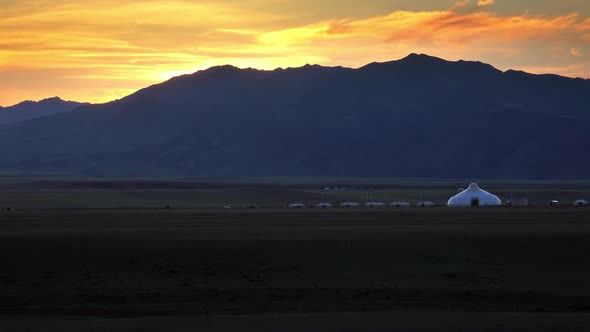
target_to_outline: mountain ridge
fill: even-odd
[[[259,69],[249,67],[245,68],[240,68],[233,65],[224,65],[214,66],[188,74],[173,77],[168,80],[141,89],[127,97],[143,90],[179,79],[192,77],[196,77],[202,74],[206,74],[223,71],[238,72],[242,71],[260,73],[268,73],[277,72],[294,71],[312,68],[315,69],[330,69],[348,71],[356,71],[366,69],[373,66],[378,67],[408,63],[425,62],[436,62],[450,64],[466,64],[470,66],[479,66],[494,72],[505,74],[523,74],[534,77],[548,77],[561,78],[567,80],[580,80],[590,82],[590,79],[569,77],[556,74],[538,74],[530,73],[525,71],[510,69],[503,71],[489,64],[479,61],[463,60],[451,61],[425,54],[412,53],[401,59],[382,62],[373,62],[357,68],[338,66],[324,66],[316,64],[309,64],[299,67],[286,67],[288,68],[279,67],[271,70]]]
[[[449,61],[423,55],[411,55],[401,60],[371,64],[358,68],[311,66],[288,69],[262,70],[220,66],[175,78],[140,90],[122,99],[99,105],[84,105],[71,112],[14,125],[0,132],[0,171],[55,172],[65,174],[101,176],[151,175],[236,177],[243,176],[317,176],[364,177],[589,178],[590,158],[579,151],[579,147],[589,139],[590,115],[586,106],[586,97],[590,91],[590,81],[543,75],[522,75],[501,71],[481,62]]]
[[[78,102],[64,100],[59,97],[51,97],[36,101],[26,100],[14,105],[6,107],[0,107],[0,125],[12,125],[23,121],[30,120],[62,113],[72,111],[78,107],[86,104]]]
[[[293,70],[312,68],[326,68],[348,70],[358,70],[375,65],[382,65],[393,64],[415,59],[419,59],[440,60],[441,62],[463,64],[480,65],[504,74],[523,74],[527,76],[540,77],[548,77],[561,78],[567,80],[578,80],[590,82],[590,78],[572,77],[549,73],[537,74],[515,69],[508,69],[504,71],[498,69],[492,65],[487,63],[475,60],[465,60],[461,59],[456,61],[446,60],[445,59],[425,54],[412,53],[402,59],[379,62],[372,62],[357,68],[340,66],[325,66],[317,64],[308,64],[298,67],[278,67],[274,69],[259,69],[250,67],[242,68],[230,64],[213,66],[205,69],[196,71],[192,73],[184,74],[176,76],[162,82],[153,84],[143,88],[131,94],[114,100],[108,101],[102,104],[108,104],[128,97],[140,91],[178,79],[195,76],[201,73],[212,71],[216,71],[220,69],[229,69],[239,71],[270,72],[279,72]],[[92,105],[91,103],[79,102],[63,99],[58,96],[44,98],[38,101],[29,100],[25,100],[10,106],[0,106],[0,110],[7,109],[23,104],[34,103],[40,103],[52,100],[58,100],[64,102],[69,102],[81,104],[80,106],[87,105]]]

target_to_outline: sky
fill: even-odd
[[[121,98],[139,89],[175,76],[225,64],[263,69],[303,66],[307,63],[334,66],[360,67],[370,62],[396,60],[412,53],[423,53],[451,60],[476,60],[489,63],[502,70],[517,69],[535,73],[553,73],[573,77],[590,78],[590,0],[278,0],[178,0],[172,1],[150,0],[111,0],[89,1],[53,0],[0,0],[0,106],[8,106],[24,100],[35,100],[56,96],[69,100],[99,103]]]

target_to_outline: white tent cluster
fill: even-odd
[[[433,202],[427,201],[421,201],[417,203],[416,206],[422,208],[429,207],[433,207],[435,204]]]
[[[486,191],[481,189],[477,184],[473,183],[467,189],[454,196],[450,198],[447,204],[450,207],[468,207],[491,206],[501,206],[502,204],[501,200],[497,196],[490,193]]]
[[[343,208],[384,208],[388,206],[394,208],[408,208],[414,205],[404,201],[397,201],[387,204],[383,202],[377,201],[372,201],[362,204],[352,201],[347,201],[337,205],[338,207]],[[294,203],[287,205],[283,206],[284,208],[295,209],[302,209],[307,207],[304,203]],[[322,208],[332,208],[335,206],[333,204],[326,202],[321,202],[309,207]],[[418,207],[431,207],[436,205],[432,202],[426,201],[419,201],[415,206]]]
[[[499,197],[489,192],[482,189],[475,183],[471,183],[467,189],[459,189],[459,193],[450,198],[447,203],[447,207],[485,207],[502,206],[503,204]],[[309,205],[309,207],[322,208],[331,208],[335,207],[346,208],[382,208],[386,207],[399,208],[409,208],[413,206],[421,208],[433,207],[437,205],[431,201],[421,200],[414,205],[405,201],[395,201],[388,204],[378,201],[369,200],[369,194],[367,194],[367,199],[366,203],[359,203],[352,201],[348,201],[335,205],[326,201],[322,191],[322,201],[314,205]],[[524,198],[511,198],[506,201],[507,206],[512,206],[513,204],[525,206],[528,205],[528,199]],[[583,199],[580,199],[573,202],[574,207],[584,207],[589,206],[589,202]],[[302,203],[294,203],[284,207],[293,209],[307,207]],[[556,207],[560,205],[559,201],[554,200],[549,203]]]

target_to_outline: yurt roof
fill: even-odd
[[[471,206],[473,198],[479,199],[479,206],[498,206],[502,204],[498,196],[492,194],[480,188],[476,183],[471,183],[467,189],[461,192],[450,198],[448,202],[448,206]]]

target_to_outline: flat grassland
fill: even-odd
[[[241,210],[190,209],[184,210],[23,210],[0,214],[0,331],[406,331],[589,331],[590,324],[590,209],[580,208],[416,209],[289,210],[279,209]]]

